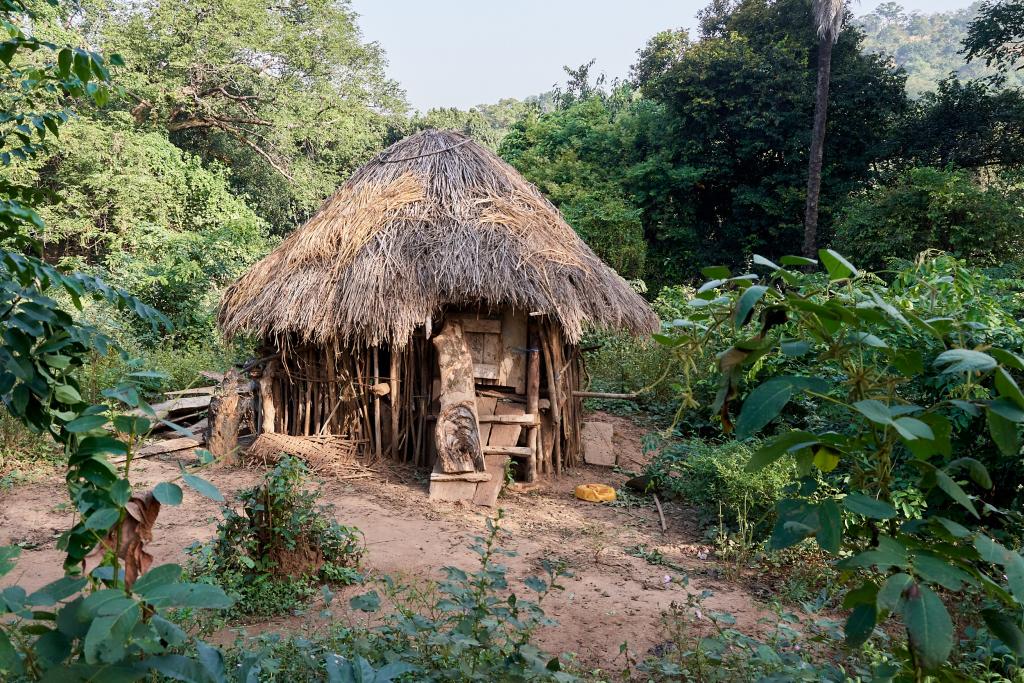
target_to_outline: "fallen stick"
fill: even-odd
[[[628,394],[620,393],[582,391],[574,390],[572,393],[573,397],[584,398],[614,399],[623,400],[636,400],[639,394],[635,393]]]
[[[667,526],[662,507],[659,499],[657,494],[652,494],[660,520],[661,528],[663,532],[667,532]]]

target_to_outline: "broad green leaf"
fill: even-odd
[[[994,369],[997,365],[996,360],[986,353],[967,349],[952,349],[944,352],[938,356],[934,362],[935,366],[947,366],[942,370],[942,374],[964,372],[982,372]]]
[[[1008,399],[1000,397],[987,403],[986,409],[994,413],[1011,422],[1018,423],[1024,422],[1024,410],[1022,410],[1013,402]]]
[[[823,472],[830,472],[836,468],[840,461],[840,454],[836,451],[824,446],[818,448],[814,450],[813,465]]]
[[[779,459],[788,452],[815,445],[819,442],[819,438],[810,432],[795,430],[780,436],[754,453],[745,468],[746,472],[754,472],[764,468]]]
[[[736,436],[741,439],[747,438],[759,431],[773,419],[779,415],[792,396],[794,389],[791,383],[782,378],[774,378],[761,384],[752,391],[743,403],[736,425]]]
[[[1018,408],[1024,409],[1024,394],[1015,380],[1005,368],[998,367],[994,375],[994,384],[1000,395],[1014,402]]]
[[[834,499],[829,498],[822,501],[818,507],[819,528],[816,534],[816,539],[821,549],[833,554],[838,553],[841,545],[842,537],[842,519],[840,510]]]
[[[27,606],[51,606],[70,597],[80,591],[87,583],[87,579],[80,577],[65,576],[44,586],[30,594],[25,601]]]
[[[1005,547],[983,534],[978,534],[975,539],[975,546],[983,560],[1003,567],[1011,591],[1019,602],[1024,602],[1024,558],[1018,553]]]
[[[954,565],[947,558],[940,558],[929,554],[921,553],[914,556],[912,563],[914,571],[927,582],[940,585],[951,591],[960,591],[964,584],[974,584],[973,578],[968,574]]]
[[[764,295],[768,291],[768,286],[758,285],[752,285],[746,289],[740,297],[737,303],[734,315],[734,321],[736,328],[740,328],[747,323],[753,309],[756,304]]]
[[[9,674],[13,676],[20,676],[24,671],[24,667],[20,657],[10,640],[5,630],[0,629],[0,674]]]
[[[179,565],[173,564],[164,564],[150,569],[140,577],[133,586],[133,591],[143,597],[147,597],[149,591],[157,587],[178,582],[182,574],[182,569]]]
[[[224,502],[224,497],[214,485],[206,480],[194,475],[183,472],[182,475],[183,482],[200,494],[216,502]]]
[[[989,407],[986,411],[986,420],[991,437],[1001,453],[1008,456],[1016,455],[1019,449],[1017,423],[1013,422]]]
[[[875,604],[859,604],[851,611],[844,628],[846,644],[850,647],[858,648],[866,642],[872,633],[876,624],[877,614]]]
[[[842,500],[844,507],[853,512],[869,518],[882,520],[894,518],[897,514],[897,510],[888,502],[876,499],[860,492],[855,492],[848,494]]]
[[[919,439],[934,440],[935,436],[930,427],[924,422],[916,418],[910,417],[899,417],[893,421],[892,425],[903,438],[910,441]]]
[[[864,551],[852,557],[841,561],[836,565],[844,568],[865,567],[874,566],[883,570],[889,567],[908,568],[909,560],[906,547],[901,543],[888,536],[880,536],[876,547],[870,550]]]
[[[150,586],[146,586],[144,597],[148,603],[161,608],[166,607],[214,609],[224,609],[230,607],[234,601],[224,593],[219,587],[207,584],[195,583],[181,583],[173,582]]]
[[[889,408],[885,403],[874,399],[865,399],[854,403],[853,407],[868,419],[876,423],[886,425],[891,425],[893,421]]]
[[[877,607],[879,611],[887,614],[895,612],[905,590],[913,581],[912,577],[905,573],[897,573],[887,578],[877,593]]]
[[[944,470],[936,468],[935,474],[939,488],[970,512],[975,518],[979,518],[977,511],[967,495],[963,490]]]
[[[54,388],[54,395],[56,399],[62,403],[69,405],[76,405],[82,402],[82,399],[77,389],[69,385],[59,385]]]
[[[948,418],[938,413],[926,413],[918,419],[929,426],[933,434],[933,439],[917,439],[904,441],[917,459],[925,459],[936,454],[940,454],[949,457],[952,453],[951,437],[952,433],[952,426]]]
[[[875,335],[865,332],[852,332],[847,338],[847,342],[851,344],[859,344],[875,348],[888,348],[888,345],[881,339]]]
[[[161,482],[154,487],[153,494],[157,501],[161,504],[175,506],[181,504],[183,496],[181,488],[175,484],[168,482]]]
[[[813,259],[801,256],[791,255],[786,255],[779,258],[779,263],[784,266],[812,266],[817,265],[817,261]]]
[[[105,531],[111,528],[120,518],[120,510],[115,508],[104,508],[90,514],[85,521],[84,528],[99,531]]]
[[[370,613],[379,611],[381,605],[379,596],[376,591],[371,591],[355,596],[350,599],[349,603],[352,608],[361,611]]]
[[[791,340],[781,342],[780,347],[782,353],[788,356],[795,357],[804,355],[810,351],[810,346],[809,342],[802,340]]]
[[[764,266],[776,271],[780,270],[780,266],[776,264],[770,260],[757,254],[753,254],[752,260],[755,265],[759,265]]]
[[[901,615],[907,629],[910,644],[917,655],[918,659],[926,670],[934,670],[946,662],[952,650],[953,644],[953,625],[947,609],[938,596],[928,586],[918,585],[909,587],[904,594],[901,610]]]
[[[22,550],[17,546],[0,546],[0,577],[4,576],[12,570],[16,564],[16,560]]]
[[[996,359],[1000,364],[1020,371],[1024,371],[1024,358],[1014,353],[998,348],[991,348],[987,352]]]
[[[967,470],[972,480],[978,485],[986,489],[990,489],[994,486],[987,469],[984,464],[974,458],[966,457],[962,457],[954,460],[947,465],[947,469],[963,468]]]
[[[1016,620],[1009,614],[993,609],[984,609],[981,614],[990,631],[1019,658],[1024,658],[1024,634]]]
[[[126,644],[130,643],[130,635],[141,617],[140,604],[130,598],[118,597],[107,601],[98,607],[96,614],[83,641],[86,662],[91,664],[104,663],[117,663],[126,656]]]
[[[107,417],[100,415],[89,415],[74,419],[66,424],[65,428],[68,432],[75,433],[87,432],[103,426],[107,421]]]
[[[833,250],[829,249],[821,249],[818,253],[820,261],[825,267],[829,275],[829,279],[833,281],[847,279],[856,276],[858,272],[855,266],[854,266],[842,256]]]

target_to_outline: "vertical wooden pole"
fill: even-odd
[[[276,359],[271,359],[264,367],[259,382],[260,408],[260,433],[275,433],[276,412],[274,398],[274,380],[278,363]]]
[[[536,480],[539,448],[539,400],[540,362],[537,335],[532,333],[529,337],[530,343],[527,360],[526,395],[526,413],[534,416],[537,422],[529,427],[527,435],[527,444],[531,451],[527,464],[526,477],[526,482],[532,482]]]
[[[374,429],[375,451],[375,459],[380,460],[382,453],[381,419],[380,410],[381,405],[380,400],[380,396],[374,392],[374,398],[373,402],[374,408]],[[373,385],[380,383],[379,364],[379,354],[378,347],[374,346],[372,352],[373,373],[374,379]]]
[[[400,413],[403,403],[402,398],[399,393],[399,374],[401,370],[401,361],[400,352],[392,347],[390,357],[390,379],[391,423],[391,436],[390,451],[392,459],[399,460],[399,435]]]

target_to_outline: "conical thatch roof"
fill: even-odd
[[[445,305],[481,305],[545,313],[560,324],[568,341],[577,342],[587,324],[648,334],[659,324],[648,304],[594,254],[539,191],[496,155],[459,133],[428,130],[394,144],[360,169],[302,226],[229,288],[220,304],[219,325],[228,336],[243,331],[265,336],[293,332],[305,341],[404,346],[414,331]]]

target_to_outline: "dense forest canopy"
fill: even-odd
[[[898,2],[883,2],[871,12],[856,18],[856,23],[865,33],[864,50],[889,57],[907,72],[907,90],[914,97],[934,90],[937,84],[953,73],[961,80],[973,80],[999,74],[995,64],[989,66],[983,58],[966,62],[964,41],[968,35],[968,28],[982,6],[982,2],[975,2],[961,9],[930,13],[906,11]],[[1024,83],[1024,78],[1019,72],[1006,73],[1006,86],[1019,87]]]

